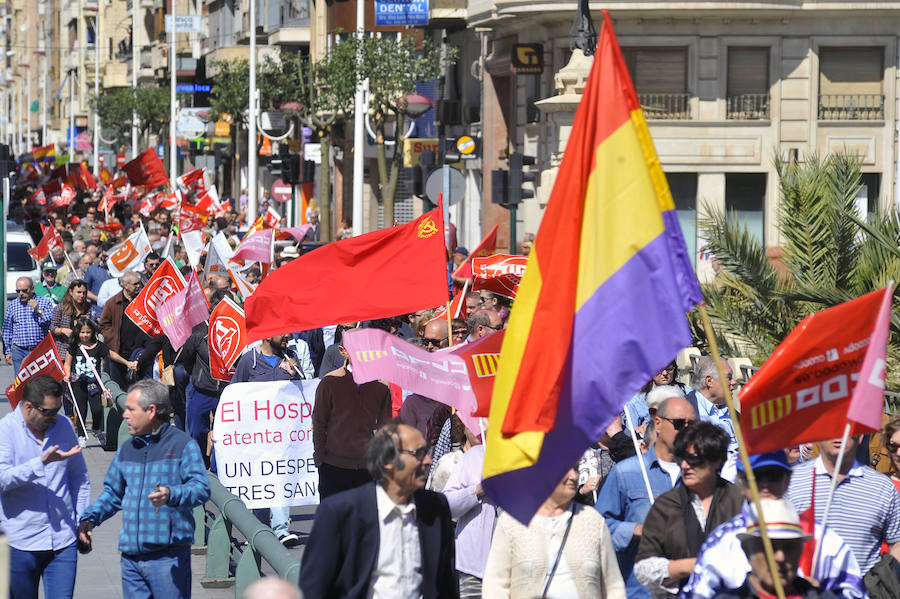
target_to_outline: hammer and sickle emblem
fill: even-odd
[[[417,226],[417,236],[420,238],[426,239],[431,237],[437,233],[437,228],[435,223],[431,217],[428,217]]]

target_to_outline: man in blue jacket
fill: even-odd
[[[171,409],[168,389],[156,380],[140,380],[128,390],[124,415],[132,438],[120,447],[107,472],[102,493],[82,514],[78,533],[83,552],[90,551],[92,530],[121,509],[123,513],[123,525],[119,537],[121,560],[123,595],[130,598],[190,598],[191,590],[190,548],[194,533],[193,508],[209,500],[210,490],[203,460],[198,446],[190,436],[169,424]]]

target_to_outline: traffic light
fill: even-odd
[[[305,160],[298,164],[302,169],[302,174],[301,183],[313,183],[315,180],[315,173],[316,163],[311,160]]]
[[[13,173],[15,164],[12,160],[10,152],[10,146],[6,144],[0,144],[0,178],[7,178],[12,171]]]
[[[280,178],[284,175],[284,159],[279,155],[277,156],[272,156],[267,166],[270,173],[273,177]]]
[[[404,168],[405,177],[409,190],[412,195],[419,196],[423,195],[424,191],[422,170],[424,169],[419,165]]]
[[[524,199],[529,199],[534,197],[534,191],[530,189],[522,189],[524,183],[533,183],[535,179],[535,174],[531,172],[523,172],[523,166],[530,166],[535,165],[536,161],[535,157],[524,155],[520,153],[513,153],[509,155],[508,202],[512,207],[516,207]]]
[[[509,207],[508,202],[509,187],[508,184],[508,171],[500,169],[491,170],[491,199],[492,203],[500,204],[504,207]]]
[[[291,184],[296,184],[300,182],[301,176],[300,155],[290,155],[282,158],[282,168],[284,181]]]

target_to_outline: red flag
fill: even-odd
[[[107,224],[99,223],[95,224],[94,227],[112,235],[116,235],[124,230],[124,226],[121,224],[113,222],[114,223],[105,223]]]
[[[77,194],[74,188],[64,183],[61,186],[61,191],[58,196],[55,196],[50,199],[49,204],[51,208],[68,207],[75,198]]]
[[[838,438],[849,421],[852,425],[852,434],[872,432],[878,429],[883,405],[886,342],[886,329],[892,289],[888,287],[806,317],[786,338],[741,391],[741,423],[749,453],[763,453],[792,445]],[[852,418],[848,417],[849,408],[860,392],[862,409]],[[874,419],[869,416],[873,411],[878,416]]]
[[[197,231],[202,230],[206,225],[207,215],[197,210],[196,207],[186,203],[182,203],[179,211],[178,220],[179,230],[181,234],[193,231]]]
[[[171,192],[164,198],[160,204],[160,207],[168,210],[172,210],[178,207],[181,201],[181,192],[177,190]]]
[[[62,190],[63,181],[58,178],[51,178],[46,184],[42,186],[42,190],[46,198],[50,198],[55,195],[61,194]]]
[[[450,302],[450,308],[451,318],[460,318],[464,319],[468,318],[467,308],[465,298],[468,283],[467,281],[462,290],[457,293]],[[430,322],[436,320],[447,320],[447,309],[445,306],[428,321]]]
[[[501,254],[497,254],[492,256],[475,258],[471,261],[474,278],[473,285],[473,291],[479,291],[484,290],[513,299],[516,297],[520,280],[524,274],[528,258],[524,256]]]
[[[176,178],[176,183],[180,191],[184,193],[190,193],[200,188],[205,188],[203,179],[204,175],[204,171],[202,168],[198,168]]]
[[[479,257],[486,257],[492,255],[496,250],[497,240],[499,225],[494,226],[467,258],[465,262],[458,267],[452,274],[453,277],[462,278],[473,278],[472,263],[473,259]]]
[[[149,218],[154,210],[158,207],[165,197],[163,193],[155,193],[149,194],[138,204],[137,210],[142,215]]]
[[[325,245],[296,259],[271,273],[257,288],[246,304],[248,340],[252,341],[287,332],[304,330],[337,323],[381,318],[417,311],[423,306],[442,304],[448,293],[443,224],[440,210],[431,210],[407,225],[388,228]],[[298,284],[302,280],[303,292],[298,294]]]
[[[6,395],[12,409],[15,409],[21,399],[22,387],[30,378],[40,374],[49,375],[59,382],[63,379],[65,374],[56,344],[51,334],[48,334],[23,360],[14,382],[6,390]]]
[[[244,311],[228,298],[224,298],[216,307],[210,315],[208,341],[210,369],[213,378],[224,381],[230,381],[235,373],[233,367],[248,341],[245,323]]]
[[[41,206],[46,204],[46,197],[44,192],[42,188],[39,188],[29,196],[28,201],[37,205],[41,205]]]
[[[126,186],[128,183],[128,177],[123,175],[115,179],[111,183],[114,190],[116,190]]]
[[[468,371],[470,384],[477,401],[478,407],[473,416],[488,417],[496,372],[499,361],[505,330],[500,330],[475,341],[464,345],[451,352],[465,360],[467,371]]]
[[[101,180],[104,184],[109,185],[113,180],[113,175],[106,166],[100,168],[99,176]]]
[[[204,190],[197,195],[197,200],[196,209],[206,214],[213,214],[220,209],[218,194],[214,185],[209,188]]]
[[[46,258],[55,247],[64,247],[64,243],[58,231],[52,226],[48,226],[44,228],[44,234],[41,240],[37,246],[26,251],[37,261],[40,262]]]
[[[157,307],[172,296],[186,287],[186,283],[170,257],[165,259],[138,295],[126,308],[125,315],[150,336],[155,337],[164,334],[157,318]]]
[[[270,206],[264,216],[264,224],[266,227],[273,228],[277,227],[279,225],[281,217],[278,212],[271,207]]]
[[[124,165],[123,169],[132,185],[141,185],[150,188],[166,184],[169,181],[163,165],[153,148],[148,148],[134,159]]]
[[[97,208],[100,212],[108,213],[112,208],[117,201],[113,192],[113,188],[110,184],[105,190],[101,200]]]

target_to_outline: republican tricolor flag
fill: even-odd
[[[487,494],[519,521],[527,523],[581,453],[599,438],[630,397],[692,340],[686,314],[702,299],[675,213],[675,206],[607,12],[603,10],[604,20],[593,64],[556,180],[521,283],[503,342],[491,403],[483,482]]]

